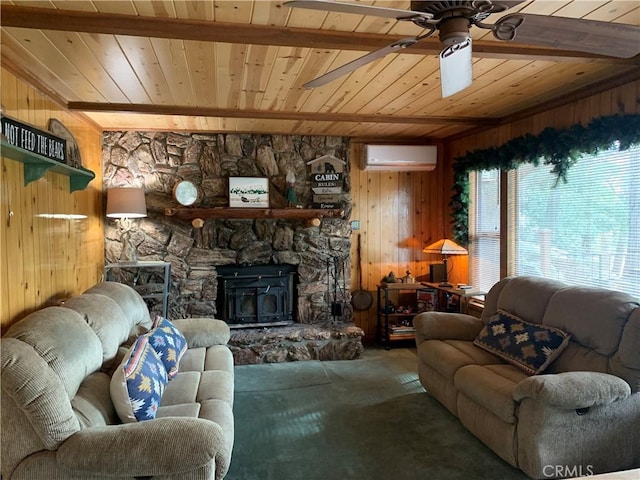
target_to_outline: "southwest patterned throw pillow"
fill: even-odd
[[[110,387],[111,397],[119,417],[125,423],[154,419],[168,381],[166,370],[162,362],[150,344],[148,335],[142,335],[136,341],[112,376]]]
[[[570,335],[558,329],[539,324],[532,324],[499,309],[498,313],[494,315],[484,327],[474,341],[475,345],[496,355],[531,375],[538,374],[546,369],[568,345]]]
[[[188,346],[185,338],[172,322],[165,318],[157,316],[154,321],[151,329],[148,333],[150,340],[152,346],[164,364],[169,380],[171,380],[178,372],[178,368],[180,360],[186,351]]]

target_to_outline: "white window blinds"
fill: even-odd
[[[495,169],[490,171],[483,171],[472,174],[470,196],[471,201],[469,229],[470,233],[469,255],[470,263],[470,276],[472,285],[481,290],[487,291],[500,280],[500,171]]]
[[[548,165],[533,166],[527,165],[509,173],[508,238],[513,250],[509,252],[509,274],[522,275],[534,275],[557,279],[570,284],[605,287],[638,295],[640,291],[640,147],[624,151],[614,149],[581,159],[569,169],[568,182],[558,181]]]
[[[525,165],[507,175],[506,195],[508,199],[507,205],[500,205],[500,172],[496,170],[471,173],[470,210],[470,277],[473,285],[486,291],[499,280],[501,259],[506,263],[503,269],[509,275],[534,275],[557,279],[573,285],[598,286],[626,292],[639,297],[640,287],[640,146],[621,152],[617,148],[582,158],[570,168],[567,183],[559,182],[548,165]],[[506,251],[500,252],[501,214],[506,226],[505,239]]]

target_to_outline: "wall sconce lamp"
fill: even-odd
[[[121,260],[132,262],[137,262],[137,251],[131,240],[131,233],[133,229],[133,223],[131,219],[146,217],[147,213],[144,189],[135,187],[117,187],[111,188],[107,191],[107,200],[106,217],[117,219],[123,231],[123,252]]]
[[[458,245],[453,241],[446,239],[443,239],[431,244],[424,248],[423,252],[431,254],[439,254],[443,255],[444,271],[444,280],[438,285],[445,287],[452,287],[452,284],[447,281],[448,274],[447,261],[448,255],[466,255],[469,253],[465,248]]]

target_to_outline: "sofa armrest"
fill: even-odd
[[[566,372],[555,374],[538,375],[529,377],[521,381],[515,388],[513,394],[514,400],[520,401],[526,398],[531,398],[545,404],[566,409],[578,409],[610,403],[627,398],[631,395],[631,389],[629,384],[620,378],[609,374],[594,372],[578,371],[580,372]]]
[[[230,329],[227,323],[223,321],[211,318],[201,317],[203,318],[188,318],[171,320],[172,322],[185,337],[189,348],[208,347],[215,345],[226,345],[230,338]]]
[[[434,312],[425,312],[415,316],[413,322],[416,333],[416,342],[418,345],[426,340],[435,339],[443,340],[450,339],[473,341],[477,336],[484,324],[479,318],[469,315],[456,313]]]
[[[132,477],[150,477],[158,475],[174,475],[198,469],[212,462],[223,441],[223,430],[218,424],[204,419],[190,418],[167,417],[141,422],[84,429],[69,437],[57,450],[57,461],[65,468],[83,474]]]

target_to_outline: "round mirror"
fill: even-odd
[[[198,189],[192,182],[188,181],[179,181],[175,186],[173,192],[174,197],[176,201],[180,204],[184,206],[189,206],[194,204],[198,199]]]

